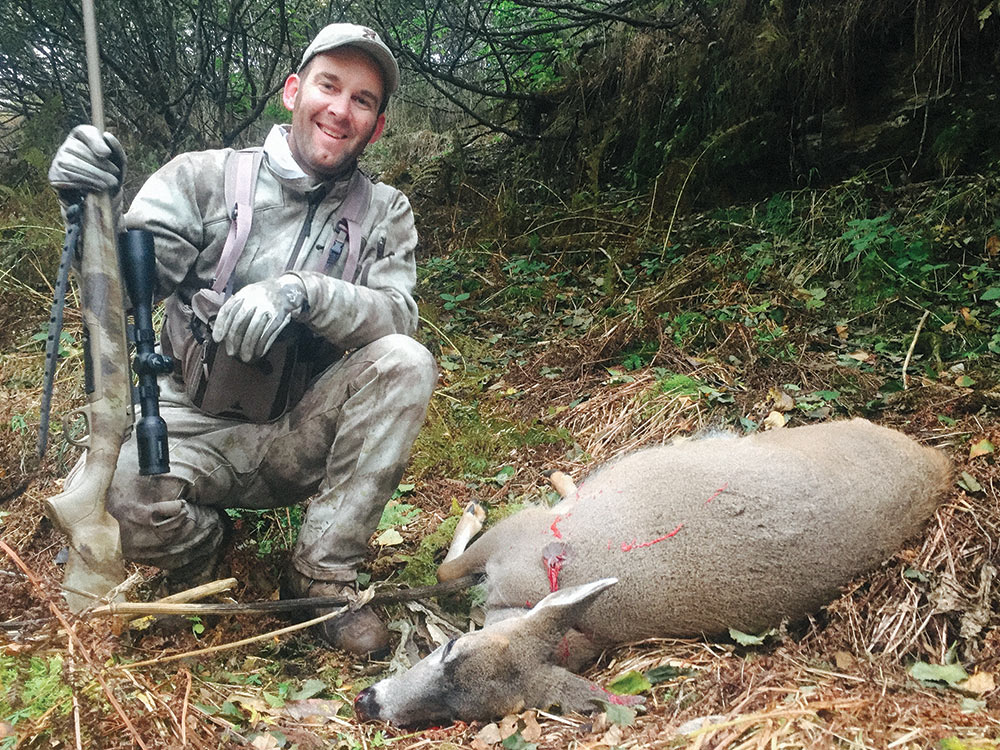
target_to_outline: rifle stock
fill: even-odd
[[[69,537],[69,555],[64,574],[66,600],[71,610],[78,612],[96,602],[85,594],[103,597],[125,579],[118,522],[106,511],[105,499],[113,477],[124,436],[130,425],[131,384],[125,326],[123,293],[111,199],[107,192],[87,195],[84,207],[82,240],[83,248],[78,272],[88,372],[86,416],[88,424],[87,451],[82,471],[70,473],[62,492],[46,501],[48,516],[56,527]]]

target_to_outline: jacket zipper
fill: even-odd
[[[298,236],[285,270],[294,270],[302,247],[311,230],[311,225],[320,204],[325,197],[327,192],[326,188],[318,188],[309,200],[307,214]]]

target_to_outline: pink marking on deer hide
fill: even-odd
[[[682,529],[685,524],[681,523],[672,531],[667,534],[655,539],[641,543],[634,539],[631,543],[627,542],[621,542],[621,550],[627,552],[636,549],[649,547],[673,537]]]
[[[709,504],[713,500],[725,491],[729,487],[729,482],[724,483],[718,490],[705,501],[705,505]]]

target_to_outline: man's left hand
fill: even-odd
[[[306,307],[305,289],[299,277],[286,273],[280,277],[249,284],[231,297],[222,305],[212,329],[212,337],[217,343],[225,342],[225,350],[229,356],[235,356],[245,363],[265,356],[287,323]]]

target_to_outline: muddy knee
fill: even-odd
[[[180,479],[169,477],[151,479],[136,477],[136,481],[118,484],[109,489],[106,502],[107,511],[119,522],[123,557],[133,561],[166,569],[176,568],[211,552],[222,539],[222,521],[217,510],[192,504],[185,499],[186,484]]]
[[[411,337],[400,334],[391,334],[377,340],[368,346],[371,358],[376,362],[380,374],[404,385],[411,394],[414,402],[425,402],[429,400],[437,381],[437,364],[432,354],[421,344]]]

